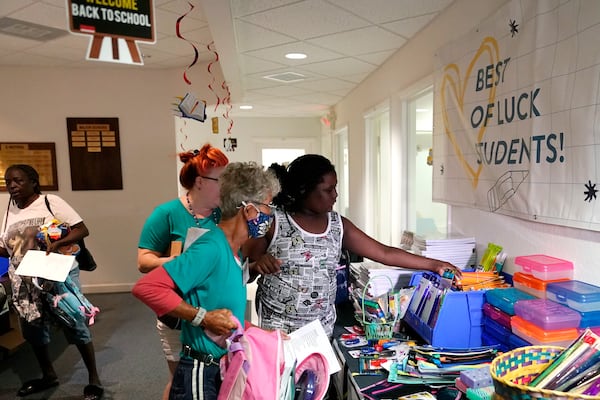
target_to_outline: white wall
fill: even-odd
[[[0,100],[0,142],[56,142],[59,191],[55,193],[67,200],[82,216],[91,233],[86,242],[93,253],[99,265],[95,272],[80,274],[85,292],[105,292],[128,291],[139,276],[136,266],[137,243],[142,224],[155,206],[177,196],[178,180],[176,137],[173,107],[177,97],[191,91],[210,102],[215,96],[207,90],[208,76],[200,72],[207,70],[200,65],[191,75],[192,87],[182,81],[180,70],[146,70],[140,67],[108,66],[105,68],[92,69],[0,68],[0,84],[3,94]],[[66,121],[66,117],[119,117],[119,123],[123,181],[123,190],[99,191],[71,191]],[[293,136],[305,135],[320,138],[321,130],[319,119],[279,119],[272,121],[235,119],[232,134],[239,140],[238,160],[248,160],[253,153],[249,151],[247,145],[252,137]],[[0,210],[5,210],[9,196],[4,191],[0,196]],[[201,127],[211,127],[209,121]],[[219,117],[224,110],[218,110]]]
[[[335,107],[338,126],[348,126],[349,134],[350,170],[351,182],[359,182],[350,187],[350,217],[360,228],[365,226],[363,205],[365,201],[363,184],[365,167],[365,137],[363,115],[378,104],[403,93],[421,83],[424,78],[434,73],[434,55],[437,49],[449,42],[468,34],[479,22],[491,15],[504,4],[506,0],[456,0],[442,13],[349,95]],[[478,253],[481,254],[489,241],[503,245],[509,254],[506,270],[510,272],[514,271],[514,257],[520,255],[542,253],[570,260],[575,264],[575,278],[600,285],[600,260],[595,255],[600,237],[600,232],[595,232],[529,222],[466,208],[450,207],[450,231],[476,236],[478,244]],[[391,107],[393,135],[403,131],[397,120],[402,113],[398,101],[391,101]],[[421,89],[434,82],[428,81]]]

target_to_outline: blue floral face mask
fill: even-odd
[[[256,209],[258,213],[256,218],[247,221],[249,234],[250,238],[257,238],[264,237],[268,231],[272,223],[273,219],[273,215],[266,214],[261,212],[254,204],[250,204]]]

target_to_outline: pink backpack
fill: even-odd
[[[234,319],[238,327],[227,341],[228,353],[221,359],[220,364],[222,383],[218,396],[218,400],[251,400],[255,399],[266,400],[277,400],[279,396],[279,390],[284,364],[283,342],[280,331],[268,331],[252,326],[245,331],[238,320]]]

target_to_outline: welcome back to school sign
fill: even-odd
[[[445,46],[438,51],[436,68],[433,145],[433,199],[440,202],[471,207],[537,221],[600,231],[600,77],[600,1],[584,0],[557,1],[513,0],[463,38]]]

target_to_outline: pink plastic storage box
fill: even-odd
[[[515,264],[521,267],[521,272],[532,275],[537,278],[543,280],[573,279],[573,266],[572,262],[549,256],[540,254],[535,255],[519,256],[515,258]]]
[[[514,309],[516,315],[547,331],[571,328],[576,328],[580,325],[581,313],[555,302],[544,299],[535,299],[533,300],[520,300],[515,303]]]

